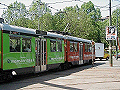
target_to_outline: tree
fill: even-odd
[[[116,26],[117,29],[117,15],[118,17],[118,36],[120,39],[120,13],[119,15],[120,11],[120,8],[118,8],[112,12],[112,26]],[[109,19],[106,19],[103,23],[103,25],[104,27],[109,26]],[[108,46],[108,42],[105,40],[102,42],[105,43],[106,46]]]
[[[75,36],[79,37],[84,38],[85,34],[86,34],[87,30],[85,31],[84,29],[86,28],[85,24],[86,26],[85,22],[86,24],[86,18],[87,18],[84,12],[82,12],[78,6],[77,4],[76,6],[72,7],[66,7],[64,10],[64,12],[68,13],[64,15],[64,24],[65,22],[64,29],[65,27],[69,22],[69,24],[67,30],[67,31],[71,33]]]
[[[31,20],[35,23],[31,25],[33,25],[37,26],[37,27],[31,26],[35,28],[33,29],[38,29],[38,27],[38,23],[40,28],[39,29],[41,30],[45,30],[46,31],[47,30],[45,26],[46,26],[48,24],[45,23],[45,25],[44,24],[43,22],[48,22],[49,23],[51,22],[45,21],[43,21],[47,19],[44,19],[52,16],[51,15],[51,10],[48,8],[47,7],[45,3],[40,2],[40,0],[37,1],[33,1],[32,4],[29,9],[30,20]],[[47,16],[48,16],[49,17],[47,17]],[[49,19],[49,21],[50,21],[50,20]]]
[[[118,24],[118,37],[120,37],[120,8],[117,8],[117,9],[113,11],[112,16],[112,26],[116,26],[117,29],[117,22]],[[118,23],[117,21],[118,18]]]
[[[67,7],[63,9],[63,12],[59,11],[62,13],[56,14],[55,14],[53,19],[54,21],[54,29],[61,31],[64,31],[64,30],[67,25],[67,27],[65,31],[69,32],[72,33],[73,36],[76,36],[82,38],[90,39],[94,39],[94,41],[99,42],[101,42],[101,39],[100,38],[102,37],[101,30],[102,28],[100,26],[101,24],[98,19],[99,17],[100,19],[101,15],[100,9],[97,8],[97,9],[94,8],[94,4],[91,2],[87,2],[89,3],[84,3],[81,7],[82,8],[77,7],[79,6],[77,5],[73,7],[71,6],[72,7]],[[90,4],[91,7],[87,7],[87,5],[88,5]]]
[[[19,4],[16,0],[16,2],[10,4],[8,8],[8,9],[3,12],[2,16],[4,19],[6,24],[7,23],[14,25],[17,25],[18,22],[16,22],[22,19],[24,19],[24,22],[27,15],[26,12],[27,14],[27,10],[24,4],[19,2]],[[23,24],[22,26],[24,26]],[[21,25],[21,24],[20,23],[20,25]]]
[[[12,4],[10,4],[10,7],[4,12],[3,17],[5,17],[5,21],[18,26],[26,27],[36,29],[38,29],[38,25],[40,28],[40,30],[44,31],[55,30],[69,32],[73,34],[71,35],[78,37],[92,40],[92,39],[96,42],[105,42],[105,28],[107,24],[108,21],[107,20],[103,22],[99,21],[99,18],[101,18],[101,13],[99,8],[95,8],[93,3],[90,1],[80,6],[82,7],[78,7],[78,5],[64,8],[63,11],[61,11],[53,15],[51,14],[51,10],[48,8],[47,7],[45,3],[40,2],[40,0],[36,1],[33,1],[28,11],[26,9],[24,4],[20,3],[17,2],[17,1]],[[9,8],[11,7],[15,7],[13,9]],[[114,22],[116,21],[114,20],[113,20]],[[21,6],[23,7],[20,7]],[[114,16],[115,18],[115,15]]]
[[[97,42],[101,43],[101,38],[102,38],[101,34],[101,30],[104,28],[101,28],[101,21],[100,23],[99,18],[101,18],[101,13],[99,8],[96,8],[95,10],[94,4],[90,1],[86,3],[85,2],[82,6],[81,4],[81,9],[85,14],[86,12],[87,19],[87,23],[89,23],[88,28],[88,33],[86,37],[90,39],[92,39]]]
[[[95,20],[101,18],[101,13],[99,8],[96,8],[95,10],[94,4],[90,1],[81,5],[81,11],[82,9],[84,13],[85,11],[88,16],[89,17]]]
[[[101,13],[99,8],[96,8],[95,10],[94,5],[91,1],[87,3],[85,3],[80,7],[82,8],[77,7],[79,6],[77,5],[73,7],[67,7],[63,10],[67,13],[68,20],[67,18],[64,19],[66,24],[69,23],[69,27],[68,31],[72,33],[75,36],[83,38],[89,39],[93,40],[92,39],[97,42],[101,42],[102,32],[100,31],[104,28],[102,27],[101,26],[102,22],[100,21],[99,20],[100,16],[101,18]]]

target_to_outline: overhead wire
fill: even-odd
[[[120,4],[118,4],[113,6],[110,8],[114,8],[119,6]],[[105,9],[107,10],[101,10],[104,11],[109,11],[109,9]]]
[[[72,2],[77,1],[85,3],[87,3],[81,0],[71,0],[69,1],[63,1],[59,2],[47,3],[48,4],[55,4],[59,3]],[[108,4],[104,6],[93,5],[96,7],[103,8],[108,8],[108,6],[110,4]],[[8,7],[10,7],[8,5],[1,3],[0,4]],[[27,6],[25,7],[30,7],[31,5]],[[116,5],[119,6],[120,4]],[[14,8],[16,7],[11,7]],[[53,6],[52,8],[54,9]],[[115,7],[114,5],[113,7]],[[1,7],[1,9],[2,9],[2,8]],[[3,7],[3,9],[4,9],[4,8]]]
[[[1,3],[0,4],[8,7],[8,5]]]
[[[51,6],[47,6],[57,11],[61,11],[57,9],[56,9]]]
[[[48,4],[54,4],[61,3],[68,2],[72,2],[72,0],[70,1],[63,1],[59,2],[47,3]]]
[[[9,6],[5,4],[1,3],[0,4],[9,8],[0,8],[0,9],[4,9],[13,8],[17,8],[15,7]]]
[[[51,3],[46,3],[49,4],[54,4],[67,2],[72,2],[77,1],[85,3],[88,3],[81,0],[72,0],[70,1],[64,1]],[[108,4],[104,6],[93,5],[96,7],[103,8],[108,7],[109,4]]]
[[[47,6],[50,7],[50,8],[55,10],[58,11],[60,10],[57,9],[52,7],[48,4],[54,4],[67,2],[72,2],[77,1],[85,3],[87,3],[81,0],[72,0],[70,1],[64,1],[51,3],[46,3],[50,6]],[[107,6],[110,4],[108,4],[104,6],[93,5],[96,7],[103,8],[110,8]],[[106,11],[110,9],[108,9],[107,10],[103,10]]]
[[[95,7],[104,8],[108,6],[110,4],[106,4],[108,5],[102,6],[94,5]],[[74,1],[79,1],[84,3],[88,3],[81,0],[71,0]]]
[[[50,6],[46,6],[57,11],[61,11],[49,5],[50,4],[55,4],[59,3],[72,2],[77,1],[85,3],[87,3],[87,2],[80,0],[71,0],[67,1],[68,0],[64,1],[58,2],[49,3],[45,3]],[[108,4],[104,6],[93,5],[96,7],[99,7],[100,9],[105,8],[109,8],[109,4]],[[120,4],[116,5],[115,5],[110,8],[118,7]],[[9,7],[8,5],[1,3],[0,4],[8,7]],[[101,10],[104,11],[108,11],[110,9],[105,9],[107,10]],[[31,5],[27,6],[24,7],[30,7]],[[6,8],[0,8],[1,9],[8,9]],[[10,7],[12,8],[17,8],[15,7]]]
[[[54,4],[67,2],[80,1],[78,2],[88,3],[81,0],[72,0],[70,1],[64,1],[51,3],[46,3],[49,4]],[[101,9],[105,8],[109,8],[109,4],[108,4],[104,6],[93,5],[96,7],[100,8]],[[118,7],[120,4],[116,5],[111,7],[111,8]],[[110,9],[105,9],[107,10],[101,10],[104,11],[108,11]],[[56,10],[55,7],[54,10]],[[53,7],[52,6],[52,8],[53,8]],[[58,9],[57,10],[58,12]]]
[[[1,9],[9,9],[7,8],[0,8]]]
[[[85,3],[88,3],[81,0],[68,0],[70,1],[66,0],[66,1],[57,2],[49,3],[46,4],[55,4],[59,3],[72,2],[77,1]],[[109,4],[108,4],[104,6],[99,6],[94,4],[95,7],[104,8],[108,8]],[[10,7],[8,5],[1,3],[0,4],[8,7]],[[119,6],[120,4],[113,6],[114,7]],[[27,6],[24,7],[30,7],[31,5]]]
[[[118,7],[120,4],[116,5],[115,5],[110,8]]]

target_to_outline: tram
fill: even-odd
[[[3,24],[0,24],[0,80],[3,79],[8,79],[12,77],[14,75],[18,75],[32,73],[37,73],[45,71],[52,69],[58,68],[62,69],[66,69],[72,66],[73,65],[79,65],[92,62],[92,59],[95,59],[95,51],[94,49],[92,53],[92,41],[67,35],[61,34],[62,33],[50,32],[39,31],[37,30],[31,29],[5,24],[1,23]]]

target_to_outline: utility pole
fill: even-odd
[[[39,17],[40,13],[40,2],[37,1],[38,7],[38,30],[40,30],[40,26],[39,19],[40,15]]]
[[[112,67],[113,66],[112,53],[112,40],[110,40],[109,43],[109,54],[110,66]],[[113,25],[112,24],[111,15],[111,0],[109,0],[109,26]]]
[[[116,23],[117,30],[117,34],[116,43],[116,61],[118,58],[118,10],[117,13],[117,23],[116,21],[117,25]]]
[[[94,66],[94,55],[93,57],[94,53],[94,48],[95,44],[92,38],[92,66]]]
[[[37,1],[38,7],[38,30],[40,30],[40,22],[39,24],[40,21],[39,20],[41,16],[41,9],[40,8],[41,0],[39,0]]]

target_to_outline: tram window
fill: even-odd
[[[95,44],[93,47],[93,52],[95,52]],[[92,47],[92,46],[91,45],[91,47]],[[92,50],[91,51],[92,53]]]
[[[56,52],[56,41],[54,40],[50,40],[50,48],[51,52]]]
[[[85,42],[85,52],[88,52],[87,42],[86,44]]]
[[[92,52],[92,46],[89,44],[87,44],[87,48],[88,50],[86,51],[91,52]]]
[[[31,39],[25,38],[23,38],[22,41],[22,52],[31,52]]]
[[[60,40],[61,41],[57,41],[57,50],[58,52],[62,52],[62,41]]]
[[[90,52],[90,45],[88,44],[87,48],[88,46],[88,52]]]
[[[92,52],[92,45],[90,45],[90,52]]]
[[[20,52],[21,46],[20,41],[21,43],[20,38],[14,37],[10,37],[10,52]]]
[[[77,44],[78,43],[74,43],[74,52],[77,52],[78,51]]]
[[[74,52],[74,49],[73,42],[70,42],[70,52]]]

